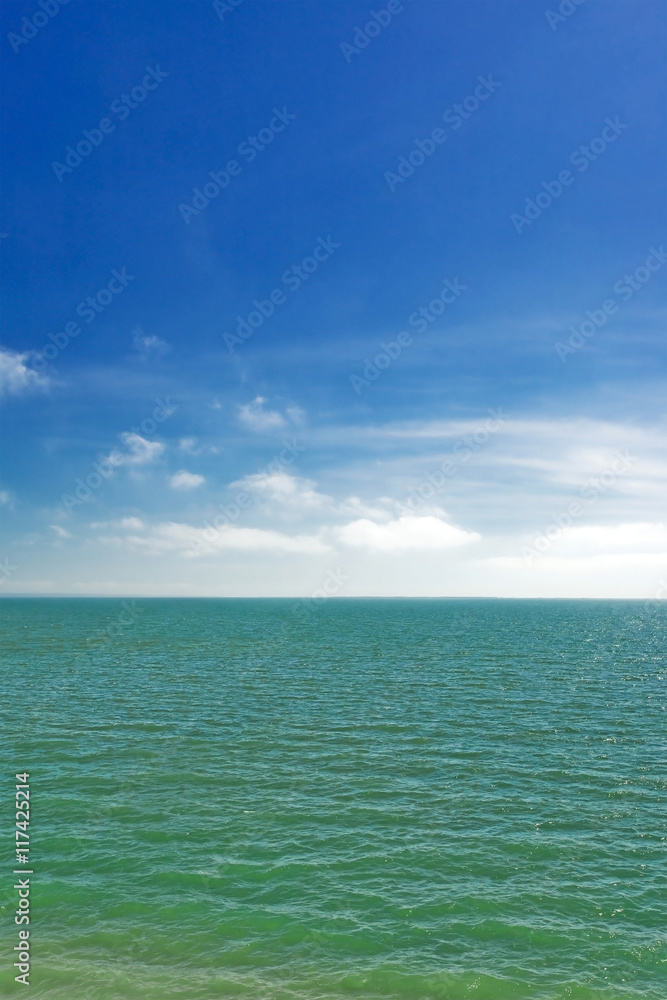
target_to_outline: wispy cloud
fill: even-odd
[[[304,411],[295,405],[287,407],[284,415],[277,410],[265,409],[266,399],[258,395],[252,402],[240,405],[238,409],[238,418],[240,423],[253,432],[262,433],[285,428],[290,422],[294,424],[299,425],[303,423],[305,415]]]
[[[133,338],[132,347],[142,361],[146,361],[151,357],[162,357],[171,351],[171,346],[159,337],[155,335],[146,335],[141,327],[137,327],[133,332]]]
[[[178,449],[188,454],[195,455],[199,454],[200,448],[196,437],[184,437],[179,440],[178,445]]]
[[[667,566],[667,525],[661,522],[622,522],[611,524],[595,524],[568,526],[554,534],[547,554],[540,559],[527,559],[523,556],[492,557],[486,560],[487,565],[510,569],[528,569],[543,573],[574,573],[605,569],[615,570],[634,567]]]
[[[71,537],[71,533],[67,531],[58,525],[50,525],[50,527],[55,533],[58,538],[62,539]]]
[[[142,551],[155,555],[172,552],[191,558],[226,551],[285,554],[289,553],[313,555],[329,552],[331,547],[315,535],[289,535],[278,531],[255,528],[245,528],[229,525],[212,534],[203,528],[198,528],[185,523],[167,522],[150,527],[144,534],[127,534],[123,536],[99,536],[102,542]]]
[[[128,530],[142,530],[145,528],[145,524],[138,517],[129,517],[123,518],[120,523],[121,527]]]

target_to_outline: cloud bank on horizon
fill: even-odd
[[[667,596],[667,416],[665,409],[665,218],[664,5],[623,0],[577,5],[569,15],[531,1],[434,4],[393,0],[371,14],[365,4],[171,2],[163,5],[67,5],[32,33],[33,4],[20,0],[1,9],[5,56],[2,234],[4,317],[0,367],[4,462],[0,483],[0,594],[287,596],[325,592],[345,596],[516,596],[661,598]]]

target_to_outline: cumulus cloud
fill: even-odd
[[[238,416],[239,422],[252,431],[259,433],[274,431],[287,427],[290,423],[294,425],[303,425],[305,418],[305,413],[300,407],[293,405],[287,407],[284,414],[276,410],[265,409],[266,399],[258,395],[252,402],[238,406]]]
[[[231,484],[259,497],[259,499],[273,505],[283,512],[302,513],[309,511],[321,510],[334,504],[332,498],[317,491],[313,481],[293,476],[285,472],[271,473],[263,472],[248,476],[237,482]]]
[[[238,407],[238,417],[240,422],[250,430],[257,432],[271,431],[285,427],[287,423],[286,419],[277,411],[265,410],[264,406],[266,399],[258,395],[252,402]]]
[[[142,465],[150,463],[162,455],[165,450],[165,445],[159,442],[150,441],[133,432],[125,432],[119,436],[128,449],[126,452],[114,451],[106,459],[112,466],[135,465]]]
[[[456,548],[481,540],[479,534],[458,528],[434,516],[404,516],[385,524],[379,524],[367,518],[361,518],[337,529],[337,536],[342,543],[349,546],[363,548],[377,552],[397,553],[411,551],[424,551]]]
[[[50,384],[50,379],[46,376],[27,366],[26,362],[30,356],[30,352],[20,353],[8,349],[0,348],[0,396],[7,395],[19,395],[24,392],[36,389],[46,389]]]
[[[194,489],[201,485],[205,482],[205,477],[201,475],[191,473],[185,470],[181,470],[170,477],[169,482],[172,488],[178,490],[186,491]]]

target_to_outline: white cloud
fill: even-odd
[[[535,569],[539,572],[570,572],[576,574],[590,570],[607,570],[611,572],[632,567],[661,567],[667,564],[667,527],[664,523],[638,522],[628,522],[609,525],[592,524],[566,527],[559,530],[554,524],[552,533],[540,533],[538,540],[531,538],[522,550],[522,555],[495,557],[484,560],[488,565],[509,569]]]
[[[179,450],[186,452],[188,454],[197,454],[201,451],[198,445],[197,437],[185,437],[180,439],[178,444]]]
[[[377,503],[384,504],[384,507],[371,506],[356,496],[350,496],[337,505],[337,510],[339,514],[357,519],[364,518],[369,518],[374,521],[386,522],[392,519],[392,513],[400,513],[400,506],[393,498],[387,497],[378,498]]]
[[[50,525],[50,527],[56,534],[58,538],[66,538],[71,537],[71,534],[60,526],[58,525]]]
[[[145,536],[130,535],[99,538],[102,542],[142,550],[155,555],[171,552],[176,552],[187,557],[195,557],[225,551],[260,553],[316,555],[332,551],[318,536],[298,535],[288,535],[277,531],[254,528],[241,528],[228,524],[217,530],[206,528],[199,528],[183,523],[169,522],[154,525]]]
[[[610,525],[586,525],[564,528],[562,535],[562,544],[570,549],[573,554],[593,551],[606,553],[631,551],[635,553],[646,553],[667,552],[667,526],[661,523],[635,522]]]
[[[190,456],[198,456],[204,453],[217,455],[222,453],[225,449],[220,446],[207,444],[207,445],[202,444],[196,436],[181,438],[178,443],[178,450]]]
[[[51,379],[29,367],[24,363],[30,356],[29,352],[20,353],[0,347],[0,396],[7,394],[18,395],[25,391],[33,389],[46,389],[50,384]]]
[[[588,574],[597,573],[600,581],[605,583],[618,582],[618,574],[625,570],[636,569],[652,570],[656,575],[667,571],[667,554],[661,553],[631,552],[601,553],[594,555],[565,557],[557,555],[551,555],[535,560],[528,566],[526,560],[513,558],[503,559],[499,558],[486,560],[488,564],[507,569],[517,569],[522,568],[548,576],[555,574],[567,575],[571,581],[573,588],[577,587]]]
[[[133,331],[134,335],[132,346],[134,350],[138,353],[141,359],[145,361],[151,356],[155,356],[159,357],[163,356],[171,350],[170,345],[156,335],[145,335],[141,327],[138,327]]]
[[[150,441],[133,432],[126,432],[120,435],[121,439],[128,449],[126,453],[115,451],[108,456],[107,460],[112,466],[133,465],[143,465],[151,462],[162,455],[165,449],[165,445],[159,442]]]
[[[285,472],[281,472],[273,474],[267,472],[250,475],[230,486],[239,487],[252,494],[258,494],[262,500],[275,505],[284,512],[301,513],[308,511],[321,510],[334,504],[332,498],[317,491],[313,481],[292,476]]]
[[[145,526],[143,522],[139,518],[133,517],[128,517],[122,519],[120,523],[121,527],[128,530],[143,530]]]
[[[121,528],[125,530],[145,530],[146,524],[139,518],[132,516],[118,520],[108,521],[90,522],[89,526],[91,530],[98,531],[102,529],[113,528],[117,529]]]
[[[238,407],[238,413],[239,421],[251,430],[257,432],[270,431],[285,427],[287,423],[284,417],[277,411],[265,410],[264,405],[266,401],[263,397],[259,396],[250,403]]]
[[[286,408],[286,412],[291,422],[297,425],[302,425],[305,420],[305,411],[297,406],[293,405]]]
[[[366,518],[359,519],[337,530],[339,540],[349,546],[365,548],[377,552],[402,552],[419,550],[426,551],[455,548],[481,540],[479,534],[458,528],[434,516],[405,516],[386,524],[378,524]]]
[[[185,470],[181,470],[170,477],[169,481],[172,488],[185,491],[194,489],[201,485],[205,482],[205,477],[198,474],[194,474]]]
[[[428,513],[414,492],[419,487],[421,497],[447,496],[447,507],[458,524],[472,518],[485,537],[498,532],[517,535],[547,523],[550,512],[565,510],[572,501],[595,504],[595,518],[606,522],[657,521],[664,517],[664,497],[667,486],[667,419],[652,416],[650,423],[624,423],[586,418],[529,419],[502,412],[503,424],[487,435],[485,411],[472,421],[392,423],[378,426],[313,427],[309,432],[309,449],[334,448],[343,451],[348,464],[339,471],[338,479],[346,478],[351,484],[350,492],[357,492],[369,504],[370,489],[397,497],[412,508],[411,512]],[[434,495],[433,478],[440,483]]]

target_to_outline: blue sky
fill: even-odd
[[[2,4],[3,65],[2,258],[3,592],[11,593],[311,595],[335,572],[345,579],[336,594],[654,597],[667,577],[665,422],[665,7],[659,2],[537,2],[290,2],[171,0],[167,3],[11,2]]]

